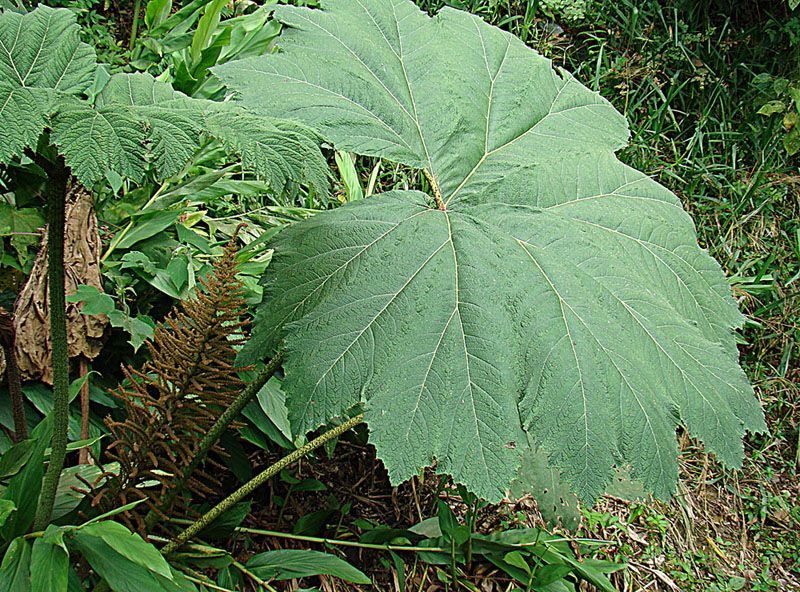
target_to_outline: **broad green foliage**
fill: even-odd
[[[558,470],[549,466],[547,456],[532,442],[522,456],[520,468],[517,476],[510,486],[510,497],[520,499],[526,496],[531,496],[537,501],[538,507],[543,519],[548,526],[555,526],[560,525],[571,531],[576,531],[580,524],[581,515],[578,500],[561,478]],[[529,435],[528,440],[533,440]]]
[[[740,466],[745,430],[765,430],[762,413],[739,364],[732,330],[743,320],[718,264],[697,245],[693,223],[672,193],[615,158],[628,139],[626,120],[603,99],[513,37],[468,14],[447,8],[431,19],[407,0],[329,0],[318,10],[280,6],[275,15],[288,26],[278,42],[284,52],[220,66],[214,70],[248,107],[272,116],[297,118],[319,129],[337,148],[426,168],[441,189],[441,208],[430,195],[400,190],[344,206],[293,226],[278,237],[252,342],[242,357],[251,360],[268,355],[285,337],[288,404],[294,429],[305,432],[364,403],[371,439],[395,483],[432,464],[487,499],[499,500],[515,475],[528,431],[583,499],[593,499],[603,491],[616,466],[630,465],[632,476],[662,498],[673,492],[677,476],[675,428],[680,421],[728,465]]]
[[[282,549],[257,554],[248,561],[247,567],[259,577],[265,580],[273,580],[277,581],[314,576],[322,574],[331,575],[353,583],[362,584],[371,584],[372,580],[362,572],[345,561],[333,555],[311,550],[287,549]]]
[[[52,139],[75,176],[87,187],[112,172],[139,183],[152,168],[156,179],[163,179],[178,173],[200,146],[205,137],[217,139],[229,150],[242,159],[244,166],[266,180],[275,191],[282,191],[289,181],[306,181],[324,194],[327,190],[327,164],[319,149],[317,136],[304,126],[290,122],[254,116],[238,105],[189,98],[147,74],[117,74],[109,77],[96,63],[93,50],[78,39],[78,29],[71,12],[41,6],[25,16],[5,10],[0,16],[0,87],[6,107],[0,111],[0,163],[19,155],[27,147],[34,148],[41,133],[47,128],[52,130]],[[91,92],[93,101],[82,99]]]
[[[95,67],[95,54],[92,48],[79,40],[80,29],[69,11],[42,6],[33,12],[23,15],[5,9],[0,16],[0,118],[0,161],[5,161],[18,154],[27,146],[35,146],[39,136],[47,121],[49,105],[61,95],[77,94],[85,90],[92,81]]]
[[[228,149],[241,157],[245,167],[268,181],[273,188],[281,192],[289,181],[303,179],[311,183],[320,191],[325,192],[327,187],[327,164],[318,148],[318,138],[309,129],[296,123],[252,115],[238,105],[189,98],[147,74],[116,74],[108,80],[92,105],[77,101],[56,114],[54,125],[54,141],[61,147],[77,176],[87,180],[99,178],[110,169],[136,181],[143,179],[148,162],[152,161],[160,179],[175,175],[199,147],[203,134],[219,139]]]
[[[91,520],[82,525],[48,526],[42,535],[30,540],[21,536],[12,540],[0,566],[0,590],[25,592],[50,592],[72,590],[76,583],[82,589],[69,563],[70,557],[76,558],[82,556],[95,573],[103,578],[110,589],[116,592],[196,592],[197,588],[177,570],[170,567],[164,558],[154,546],[120,524],[109,520],[97,521]]]

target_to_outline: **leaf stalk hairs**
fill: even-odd
[[[48,216],[48,285],[53,374],[53,419],[50,460],[43,481],[34,523],[34,530],[41,530],[45,528],[51,517],[60,475],[65,460],[68,434],[69,380],[69,366],[66,317],[64,259],[65,204],[69,175],[61,156],[53,163],[34,153],[34,161],[47,172],[48,180],[47,198]]]
[[[189,526],[162,549],[162,554],[166,556],[175,551],[241,500],[245,498],[284,469],[298,461],[309,453],[361,423],[364,415],[360,414],[319,436],[276,462],[242,486]]]

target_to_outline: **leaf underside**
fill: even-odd
[[[631,475],[660,497],[670,496],[677,479],[675,425],[682,423],[727,465],[740,466],[744,432],[765,429],[762,412],[740,367],[732,331],[743,321],[719,265],[697,245],[693,223],[672,193],[615,158],[628,136],[626,121],[608,102],[511,36],[464,12],[445,9],[431,19],[406,0],[328,0],[321,10],[280,6],[275,15],[288,26],[279,41],[282,53],[227,64],[214,70],[246,106],[269,115],[303,120],[342,149],[428,169],[439,183],[446,210],[436,208],[431,197],[415,191],[395,191],[315,216],[280,234],[265,280],[266,292],[244,360],[264,357],[285,337],[289,418],[297,431],[311,430],[363,403],[372,441],[395,483],[432,464],[490,501],[502,498],[515,473],[528,431],[579,495],[589,501],[602,493],[616,466],[630,466]]]

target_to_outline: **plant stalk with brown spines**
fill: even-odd
[[[244,408],[257,394],[280,367],[283,357],[283,352],[279,351],[256,377],[224,411],[199,443],[197,453],[189,465],[185,467],[183,473],[177,480],[175,484],[167,493],[160,506],[161,511],[151,510],[145,518],[145,527],[148,531],[152,528],[163,513],[164,509],[168,508],[184,484],[206,456],[209,450],[213,448],[229,425],[237,418]]]

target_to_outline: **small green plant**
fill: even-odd
[[[543,12],[552,18],[555,18],[570,23],[580,22],[586,18],[587,4],[590,3],[586,0],[571,1],[567,0],[541,0],[539,5]]]
[[[756,77],[755,84],[766,100],[756,112],[768,119],[781,118],[781,122],[785,132],[782,142],[785,150],[791,157],[800,151],[800,85],[785,78],[775,78],[767,74],[763,74]]]
[[[222,99],[226,88],[209,72],[212,66],[234,60],[262,54],[268,50],[280,31],[280,24],[271,17],[273,0],[260,6],[247,2],[233,4],[222,1],[193,0],[172,13],[173,0],[150,0],[147,5],[144,22],[145,29],[133,45],[131,60],[132,67],[158,76],[189,96]]]
[[[602,592],[611,592],[615,590],[607,576],[624,568],[624,564],[586,558],[593,548],[604,541],[566,538],[552,535],[538,528],[513,528],[486,535],[476,533],[475,524],[478,510],[484,505],[461,487],[458,491],[467,513],[462,520],[445,502],[438,503],[435,515],[407,529],[391,528],[364,520],[358,521],[360,534],[353,533],[347,538],[325,538],[301,532],[288,533],[238,526],[233,530],[242,535],[274,537],[311,544],[323,544],[331,548],[381,552],[386,554],[385,565],[395,572],[401,590],[411,589],[409,576],[422,565],[448,589],[474,589],[469,578],[470,571],[476,563],[492,565],[510,579],[514,587],[508,590],[544,592],[551,590],[578,592],[586,582]],[[232,562],[218,573],[217,584],[233,587],[247,579],[254,581],[271,578],[278,581],[292,577],[307,577],[320,574],[330,574],[354,583],[372,583],[368,577],[334,557],[309,550],[271,551],[254,556],[243,565]],[[202,552],[207,556],[214,552],[227,557],[226,551],[190,544],[183,553]],[[190,520],[174,519],[174,523],[195,526]],[[574,549],[578,549],[584,557],[580,560]]]
[[[58,526],[54,524],[28,532],[33,522],[46,461],[54,462],[50,448],[53,417],[48,415],[32,431],[29,438],[19,441],[1,457],[0,467],[0,539],[4,553],[0,569],[0,589],[17,592],[40,591],[65,591],[78,580],[75,569],[81,558],[90,566],[96,575],[108,582],[114,590],[145,590],[177,592],[191,592],[197,590],[180,572],[170,567],[156,548],[111,519],[118,513],[132,510],[138,502],[126,505],[87,520],[80,520],[74,511],[80,502],[80,496],[74,496],[69,487],[80,483],[66,478],[56,492]],[[70,450],[76,450],[79,446],[71,445]],[[89,581],[97,582],[96,578],[90,576]]]

